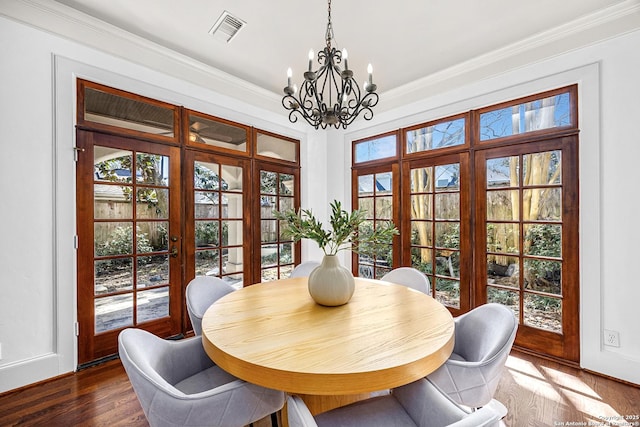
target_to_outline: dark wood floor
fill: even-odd
[[[499,386],[496,398],[505,404],[509,410],[505,423],[509,426],[556,426],[589,421],[600,423],[607,416],[610,421],[620,417],[636,418],[614,425],[639,426],[640,422],[640,388],[624,384],[550,361],[514,351],[507,362],[507,368]],[[115,360],[54,380],[0,395],[0,426],[149,426],[120,362]],[[270,427],[270,420],[266,419],[254,424],[258,427]]]

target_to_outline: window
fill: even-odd
[[[520,324],[516,345],[553,356],[575,361],[579,359],[578,302],[579,298],[578,255],[578,171],[577,86],[571,86],[514,100],[399,130],[403,149],[401,157],[392,156],[396,132],[354,141],[353,179],[354,205],[370,210],[374,224],[380,212],[379,207],[389,207],[401,234],[392,247],[393,257],[354,258],[354,272],[366,277],[379,277],[379,272],[401,266],[411,266],[423,272],[431,283],[432,295],[457,315],[486,302],[496,302],[511,307]],[[395,168],[401,168],[401,177],[394,174]],[[387,186],[388,176],[393,178],[393,185]]]
[[[394,220],[393,215],[394,200],[393,199],[394,173],[390,170],[368,173],[363,171],[358,176],[357,208],[365,210],[367,220],[359,227],[358,235],[368,235],[375,231],[377,227]],[[358,276],[370,278],[380,278],[393,268],[393,245],[389,244],[388,249],[377,252],[374,256],[361,254],[357,255]]]
[[[397,135],[395,134],[384,135],[370,139],[358,141],[354,143],[354,152],[353,156],[355,165],[357,164],[390,158],[397,157]]]
[[[194,264],[196,276],[219,276],[232,285],[242,286],[243,280],[243,247],[244,237],[243,226],[244,218],[243,214],[244,200],[244,169],[242,164],[220,164],[225,160],[213,158],[221,163],[194,160],[193,179],[194,243],[195,249]]]
[[[466,131],[466,117],[453,118],[454,119],[435,122],[426,126],[410,129],[405,131],[406,150],[407,154],[436,150],[443,148],[460,146],[465,144],[467,132]]]
[[[353,145],[354,163],[352,185],[352,207],[366,211],[367,220],[358,231],[359,235],[373,232],[377,227],[392,221],[399,229],[399,196],[400,170],[397,162],[398,154],[398,132],[394,132],[370,138],[355,141]],[[359,276],[378,279],[391,270],[397,262],[398,252],[391,243],[388,248],[378,251],[375,255],[353,254],[354,269]]]
[[[561,176],[562,150],[550,151],[486,159],[486,211],[487,295],[488,302],[500,302],[510,306],[518,316],[521,310],[520,299],[522,295],[523,320],[524,324],[561,333],[562,329],[562,268],[562,181]]]
[[[130,93],[113,89],[82,80],[78,80],[78,127],[86,126],[95,129],[117,131],[123,129],[128,130],[130,134],[141,135],[165,141],[176,141],[179,127],[178,122],[178,107],[165,103]]]
[[[299,158],[299,145],[296,141],[260,131],[256,133],[256,151],[257,155],[272,159],[284,160],[282,161],[296,163]]]
[[[289,277],[294,265],[300,262],[300,244],[292,241],[282,235],[279,221],[274,217],[274,211],[285,211],[289,209],[294,209],[298,206],[297,197],[299,185],[297,176],[287,169],[273,165],[263,164],[260,170],[259,188],[260,210],[260,249],[259,280],[265,282]]]
[[[250,144],[248,144],[250,133],[249,127],[228,121],[208,116],[192,111],[187,111],[188,119],[185,123],[186,128],[185,132],[187,144],[196,147],[219,149],[219,151],[226,152],[230,154],[248,154]]]
[[[488,141],[533,132],[558,128],[569,127],[576,124],[575,112],[571,105],[571,93],[565,89],[556,93],[552,92],[542,98],[538,97],[528,98],[522,101],[518,100],[480,110],[479,117],[480,141]]]
[[[462,253],[463,246],[468,252],[468,246],[461,245],[462,239],[468,239],[468,228],[462,221],[468,209],[466,202],[461,196],[461,189],[467,190],[466,179],[464,187],[461,186],[462,176],[466,178],[467,171],[462,171],[460,162],[420,166],[409,165],[410,184],[408,189],[410,200],[410,265],[424,273],[430,281],[433,295],[444,305],[457,309],[461,309],[461,267],[464,259],[469,257],[469,253]]]

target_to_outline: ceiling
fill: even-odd
[[[337,48],[348,48],[350,66],[358,80],[364,80],[368,63],[373,64],[374,80],[380,93],[400,88],[415,81],[496,52],[552,32],[556,34],[572,24],[581,24],[626,0],[544,0],[528,1],[506,0],[398,0],[374,3],[369,0],[335,0],[332,4],[332,20]],[[58,2],[119,28],[277,94],[281,95],[286,82],[286,69],[291,66],[294,74],[293,81],[299,85],[308,63],[307,55],[310,48],[316,52],[324,47],[328,4],[322,0],[180,0],[57,0]],[[230,43],[226,43],[207,33],[225,10],[247,23]]]

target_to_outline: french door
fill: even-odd
[[[386,222],[391,221],[399,227],[399,208],[400,168],[397,164],[356,168],[352,172],[352,207],[366,211],[366,222],[361,225],[358,233],[370,233]],[[394,240],[374,254],[352,254],[352,261],[358,276],[368,278],[379,279],[399,264],[400,257],[399,250],[394,250],[393,241],[399,241],[399,237],[394,237]]]
[[[253,276],[255,282],[266,282],[280,279],[288,278],[295,265],[301,263],[300,242],[296,243],[282,234],[279,221],[275,218],[274,211],[282,212],[299,207],[300,193],[299,175],[297,169],[287,166],[262,161],[256,163],[255,171],[258,175],[253,183],[254,194],[259,195],[259,202],[254,205],[253,215],[254,220],[254,227],[257,231],[259,223],[259,233],[254,233],[253,248],[259,248],[260,257],[255,256],[253,263]]]
[[[477,151],[475,159],[476,209],[475,306],[490,301],[504,304],[513,310],[520,323],[516,341],[517,345],[571,361],[579,361],[579,336],[578,203],[577,136],[567,136],[545,141]]]
[[[164,337],[181,333],[182,303],[181,278],[182,240],[181,235],[180,148],[133,139],[80,130],[77,134],[78,159],[77,170],[77,184],[78,276],[77,280],[79,337],[78,361],[81,365],[117,352],[117,335],[124,327],[142,328]]]
[[[185,182],[184,187],[185,225],[184,244],[185,284],[196,276],[210,276],[219,277],[230,285],[240,288],[251,282],[249,273],[251,254],[251,246],[243,244],[251,233],[250,215],[248,210],[250,173],[250,161],[246,159],[239,159],[217,154],[186,149],[184,167]],[[184,321],[184,330],[190,329],[186,315]]]
[[[471,262],[472,256],[471,223],[468,218],[471,210],[470,190],[471,184],[469,154],[465,152],[406,162],[403,167],[403,212],[408,212],[403,223],[403,258],[410,261],[411,266],[423,272],[429,280],[433,297],[449,308],[454,315],[459,315],[469,310],[471,297],[468,284],[471,280]]]

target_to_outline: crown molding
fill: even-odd
[[[463,84],[486,78],[517,68],[631,32],[640,28],[640,0],[624,0],[608,8],[588,15],[504,47],[426,76],[407,84],[380,94],[381,99],[379,111],[386,111],[454,88]]]
[[[277,113],[281,113],[281,99],[280,95],[253,84],[182,54],[97,19],[53,0],[1,0],[0,14],[9,18],[126,60],[170,75],[263,109]],[[492,76],[599,42],[638,29],[640,25],[640,0],[622,0],[609,8],[590,14],[552,29],[424,77],[403,86],[380,93],[381,101],[377,108],[378,112],[387,111],[446,91],[465,84]]]
[[[8,18],[123,59],[167,74],[267,110],[281,112],[281,97],[277,94],[208,65],[131,33],[62,4],[51,0],[2,0],[0,7],[0,14]]]

